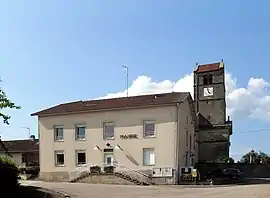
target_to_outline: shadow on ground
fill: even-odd
[[[237,180],[215,180],[211,185],[210,181],[201,181],[197,182],[195,186],[206,186],[217,185],[215,186],[222,185],[254,185],[259,184],[257,185],[266,184],[270,184],[270,178],[243,178],[245,179]],[[181,182],[180,185],[189,185],[187,186],[193,185],[194,187],[194,183],[192,182]]]
[[[66,197],[56,192],[41,188],[37,187],[23,186],[19,186],[17,191],[14,194],[13,198],[59,198]]]

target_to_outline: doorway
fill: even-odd
[[[106,166],[112,166],[114,161],[114,154],[113,149],[104,149],[104,162]]]

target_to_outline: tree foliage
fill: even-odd
[[[3,110],[8,108],[11,109],[20,109],[21,107],[17,105],[9,99],[3,89],[0,86],[0,119],[2,119],[4,124],[9,124],[9,121],[11,117],[3,112]],[[4,144],[1,140],[1,135],[0,137],[0,146],[2,146],[6,153],[7,154],[10,156],[11,156],[8,152],[8,151]],[[0,81],[1,83],[1,79]]]
[[[215,161],[218,163],[234,163],[234,159],[230,157],[226,156],[221,156]]]
[[[239,162],[239,163],[243,163],[260,164],[270,164],[270,156],[265,153],[260,151],[256,152],[255,150],[251,150],[251,151],[247,153],[243,156],[242,157]]]
[[[9,99],[3,89],[0,86],[0,118],[2,118],[4,124],[9,124],[9,121],[11,117],[3,112],[3,110],[8,108],[11,109],[20,109],[21,107],[16,105],[16,104]]]

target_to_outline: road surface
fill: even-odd
[[[222,187],[198,187],[194,188],[179,186],[128,186],[114,185],[92,184],[68,183],[35,182],[28,181],[24,181],[21,185],[29,185],[34,186],[41,187],[62,192],[67,194],[73,198],[136,198],[180,198],[223,198],[239,198],[243,197],[248,198],[270,198],[270,185],[253,185]]]

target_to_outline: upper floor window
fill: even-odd
[[[205,75],[207,76],[203,76],[203,85],[209,85],[213,83],[213,76],[211,75]]]
[[[86,136],[85,129],[85,125],[77,125],[75,126],[76,140],[85,140]]]
[[[63,141],[64,140],[63,127],[64,126],[55,126],[54,129],[54,137],[55,141]]]
[[[143,132],[143,136],[146,137],[155,137],[155,132],[156,134],[155,129],[155,121],[144,121]]]
[[[188,131],[187,130],[186,133],[185,137],[186,141],[185,140],[186,144],[186,148],[188,148],[189,138],[188,134],[189,135]]]
[[[112,122],[107,122],[103,124],[103,138],[106,139],[114,139],[115,137],[115,130],[114,132],[115,124]]]
[[[191,152],[192,148],[192,136],[190,134],[189,141],[189,149]]]

